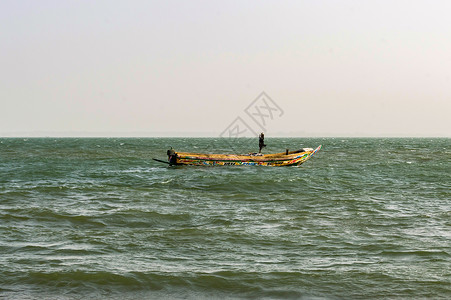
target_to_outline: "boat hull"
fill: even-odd
[[[242,155],[220,154],[207,154],[191,153],[175,152],[175,159],[173,165],[184,165],[207,166],[287,166],[298,166],[305,162],[321,149],[321,145],[314,149],[306,149],[288,153],[281,153],[262,155]]]

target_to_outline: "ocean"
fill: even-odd
[[[11,299],[451,299],[451,138],[271,138],[267,137],[264,153],[278,152],[322,145],[322,150],[300,167],[170,167],[151,158],[166,160],[166,150],[172,147],[179,151],[220,153],[245,153],[258,150],[258,140],[209,138],[0,138],[0,298]]]

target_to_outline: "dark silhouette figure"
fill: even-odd
[[[266,147],[266,145],[264,143],[264,133],[261,133],[259,137],[259,153],[261,153],[262,148]]]

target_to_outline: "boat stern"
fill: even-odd
[[[179,164],[177,162],[177,154],[173,148],[171,147],[168,151],[167,149],[168,161],[170,165],[175,165]]]

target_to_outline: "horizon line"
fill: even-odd
[[[33,132],[27,131],[17,131],[15,132],[0,132],[0,138],[255,138],[256,136],[222,137],[219,134],[210,132],[105,132],[88,132],[80,131],[68,132],[64,131],[60,132],[37,131]],[[307,134],[304,132],[275,132],[273,133],[266,133],[266,138],[451,138],[451,135],[438,135],[406,134],[399,133],[387,134],[350,133],[317,133]]]

